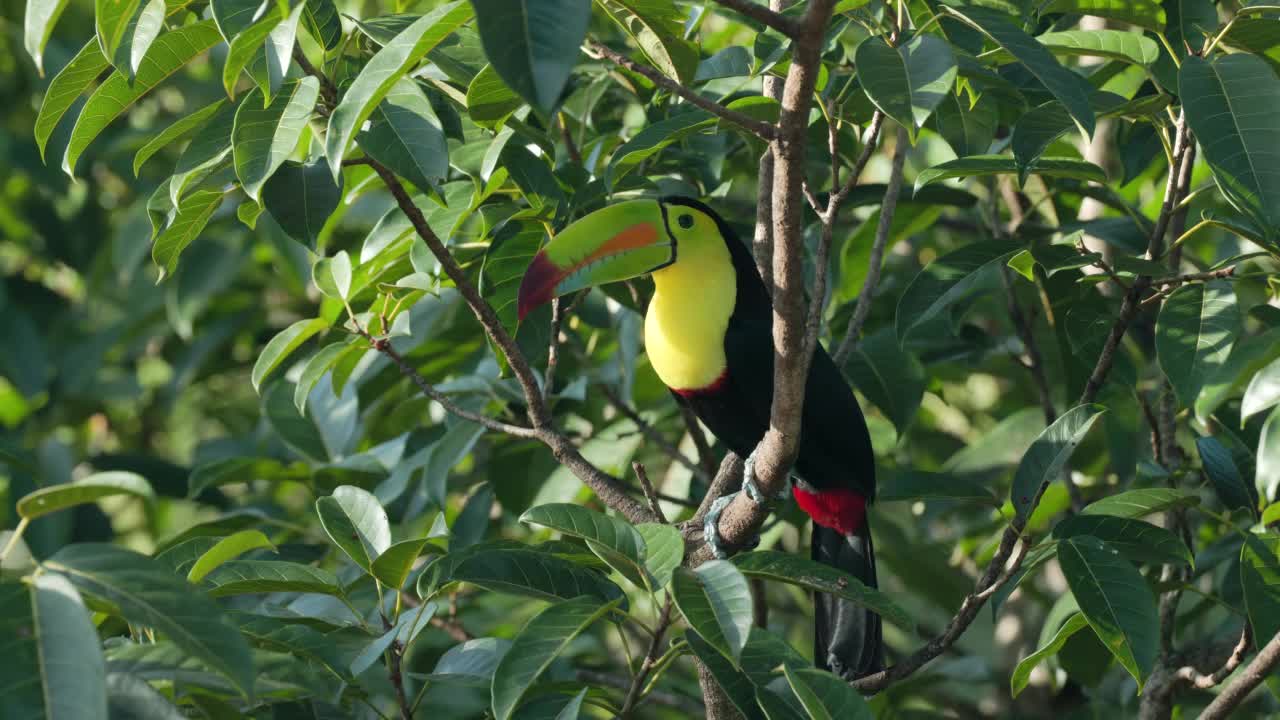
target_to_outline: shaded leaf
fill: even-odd
[[[374,560],[369,568],[372,575],[389,588],[398,589],[402,587],[408,578],[417,559],[428,545],[426,537],[393,543]],[[432,545],[432,552],[440,552],[439,548]]]
[[[569,503],[552,503],[531,508],[520,517],[521,522],[552,528],[566,535],[583,539],[601,559],[640,587],[648,587],[649,582],[645,571],[646,550],[644,540],[636,529],[624,520]]]
[[[1083,536],[1097,537],[1132,562],[1139,563],[1193,565],[1194,560],[1190,548],[1171,531],[1141,520],[1104,515],[1074,515],[1060,522],[1053,530],[1053,537],[1061,539]]]
[[[83,92],[89,88],[109,65],[96,39],[90,40],[53,79],[47,89],[34,125],[34,135],[43,161],[47,143],[62,118]],[[28,0],[39,3],[44,0]]]
[[[1006,242],[989,241],[968,245],[938,258],[925,267],[910,283],[900,298],[897,309],[896,333],[900,343],[909,335],[912,329],[924,324],[983,284],[989,277],[993,269],[1003,265],[1016,249]]]
[[[475,9],[476,24],[485,54],[494,69],[508,86],[544,115],[549,115],[557,105],[564,87],[575,64],[590,20],[591,8],[589,0],[470,0]]]
[[[674,574],[671,589],[671,597],[692,628],[704,639],[737,666],[752,624],[752,597],[746,579],[733,564],[722,560],[713,560],[693,570],[678,568]]]
[[[755,701],[755,686],[747,675],[692,629],[685,629],[684,638],[697,658],[710,673],[733,705],[747,720],[757,720],[763,716]]]
[[[1160,365],[1184,407],[1193,406],[1206,380],[1225,363],[1242,325],[1234,291],[1227,282],[1184,285],[1171,294],[1163,303],[1156,326],[1156,350]]]
[[[431,190],[441,183],[448,173],[449,165],[448,148],[442,126],[428,98],[412,79],[400,78],[370,116],[370,127],[356,138],[359,146],[371,157],[385,165],[424,191]]]
[[[980,155],[961,158],[936,165],[920,172],[916,177],[915,186],[917,190],[939,180],[1021,173],[1016,158],[998,155]],[[1105,171],[1095,164],[1078,159],[1061,157],[1039,157],[1029,165],[1025,173],[1045,176],[1106,183],[1107,179]]]
[[[389,522],[386,512],[373,494],[355,486],[344,485],[335,489],[331,495],[319,498],[315,503],[321,524],[332,541],[358,565],[367,571],[371,569],[373,559],[387,551],[391,544],[391,534]]]
[[[192,564],[187,576],[188,582],[199,583],[212,571],[245,553],[256,549],[267,548],[276,549],[270,540],[259,530],[242,530],[219,540],[215,545],[205,552]]]
[[[760,578],[798,586],[812,591],[826,593],[857,604],[879,614],[882,618],[904,629],[914,629],[915,625],[911,616],[883,592],[865,585],[852,575],[831,566],[814,561],[804,556],[774,551],[754,551],[737,555],[731,560],[741,573],[751,578]]]
[[[336,576],[325,570],[294,562],[274,560],[233,560],[222,564],[205,578],[211,597],[221,597],[246,594],[281,592],[339,595],[343,592]]]
[[[1045,13],[1077,13],[1112,19],[1145,28],[1157,32],[1164,32],[1166,23],[1166,13],[1159,0],[1053,0],[1040,12]]]
[[[910,41],[894,47],[878,36],[870,37],[859,45],[855,54],[855,61],[864,91],[881,111],[905,127],[916,128],[921,127],[940,103],[950,94],[957,72],[956,59],[949,45],[939,37],[927,34],[913,36]]]
[[[812,720],[834,720],[838,718],[849,718],[855,720],[871,720],[874,716],[860,693],[847,682],[826,671],[815,668],[794,669],[784,663],[783,670],[788,683]]]
[[[151,139],[136,152],[133,164],[133,173],[137,176],[143,164],[158,152],[172,143],[180,140],[196,132],[225,105],[225,101],[218,100],[176,121]]]
[[[287,161],[274,173],[262,188],[262,203],[280,226],[289,236],[308,247],[315,248],[319,235],[330,215],[336,210],[341,199],[343,184],[340,177],[336,183],[321,159],[317,158],[305,164]]]
[[[260,392],[263,380],[306,341],[316,334],[328,328],[328,323],[319,317],[295,322],[275,335],[264,347],[256,361],[251,376],[251,381],[256,391]]]
[[[1030,675],[1038,665],[1051,656],[1057,654],[1071,637],[1080,630],[1088,626],[1086,618],[1081,613],[1074,613],[1068,619],[1058,630],[1049,642],[1019,662],[1012,673],[1010,680],[1011,694],[1015,698],[1024,690],[1030,679]]]
[[[309,120],[319,94],[319,83],[314,77],[308,77],[286,84],[270,103],[263,107],[263,92],[257,88],[246,97],[237,110],[232,138],[236,173],[246,194],[252,199],[260,201],[262,187],[274,173],[294,151]]]
[[[1261,535],[1250,534],[1246,536],[1240,555],[1240,579],[1243,590],[1245,607],[1256,638],[1272,638],[1280,631],[1280,553],[1280,535],[1270,533]]]
[[[927,373],[915,355],[905,351],[900,347],[893,331],[887,327],[870,335],[855,344],[844,365],[844,371],[861,393],[874,404],[892,421],[900,436],[904,434],[919,407],[928,383]]]
[[[1253,496],[1251,486],[1246,483],[1228,449],[1214,437],[1200,437],[1195,440],[1204,471],[1224,505],[1230,509],[1245,508],[1256,515],[1257,499]]]
[[[18,500],[16,506],[17,513],[25,519],[31,519],[77,505],[94,502],[105,497],[121,495],[130,495],[140,498],[149,503],[155,499],[154,491],[146,479],[134,473],[122,471],[107,471],[93,474],[72,482],[48,486],[29,493]]]
[[[1141,488],[1123,492],[1102,498],[1086,506],[1082,512],[1086,514],[1107,515],[1131,518],[1138,518],[1175,508],[1192,506],[1199,503],[1199,497],[1189,491],[1166,488]]]
[[[493,591],[526,596],[549,601],[570,599],[585,595],[596,597],[604,603],[624,596],[621,589],[599,573],[552,554],[524,548],[503,548],[499,549],[482,549],[461,559],[446,580],[471,583]]]
[[[1093,425],[1106,410],[1103,406],[1094,404],[1077,406],[1066,412],[1040,434],[1024,454],[1018,466],[1011,490],[1011,499],[1017,518],[1026,521],[1043,488],[1058,479],[1075,449],[1084,438]]]

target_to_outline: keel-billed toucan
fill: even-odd
[[[727,224],[704,204],[685,197],[624,201],[589,214],[566,228],[536,255],[523,278],[517,303],[520,316],[553,298],[596,285],[651,274],[656,288],[645,319],[645,347],[652,367],[681,403],[687,404],[725,447],[747,458],[769,428],[773,386],[772,308],[770,298],[750,253]],[[856,399],[826,351],[818,345],[808,375],[793,493],[798,505],[814,520],[813,558],[848,572],[873,587],[877,578],[865,508],[875,492],[874,460],[868,430]],[[817,665],[850,679],[879,670],[883,661],[880,618],[872,612],[826,595],[817,595],[815,653]]]

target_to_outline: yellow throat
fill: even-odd
[[[694,242],[682,241],[678,247],[676,263],[652,273],[656,290],[646,314],[645,329],[646,351],[652,366],[665,385],[675,390],[692,390],[707,387],[716,381],[726,369],[724,337],[736,300],[736,277],[728,248],[718,233],[699,236]]]

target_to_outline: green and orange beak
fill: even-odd
[[[675,260],[676,246],[665,225],[663,209],[658,200],[632,200],[613,205],[594,212],[569,225],[535,256],[522,280],[518,296],[518,314],[522,320],[529,312],[555,298],[581,289],[641,276],[670,264]]]

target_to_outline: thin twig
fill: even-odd
[[[660,505],[658,494],[651,482],[644,465],[637,461],[633,461],[632,466],[633,470],[649,503],[650,508],[660,523],[665,524],[669,523]]]
[[[1250,630],[1250,625],[1246,622],[1239,639],[1228,657],[1219,668],[1208,674],[1202,673],[1193,666],[1189,665],[1178,668],[1174,671],[1174,675],[1177,679],[1188,683],[1198,689],[1208,689],[1219,685],[1242,664],[1252,645],[1252,638]]]
[[[627,718],[635,707],[646,681],[661,653],[661,646],[666,632],[672,621],[672,600],[669,594],[660,613],[646,654],[637,673],[633,677],[620,713],[620,717]],[[636,463],[637,474],[642,475],[643,467]],[[647,479],[642,476],[642,481],[645,486],[649,486]]]
[[[717,468],[708,440],[696,415],[686,403],[678,403],[688,432],[696,448],[698,464],[702,468],[705,478],[711,478],[715,475]]]
[[[663,434],[659,432],[634,409],[623,400],[614,389],[606,384],[601,386],[604,394],[611,404],[628,419],[635,424],[642,435],[657,446],[662,452],[681,465],[687,468],[697,476],[705,479],[704,470],[682,453]]]
[[[681,97],[688,102],[704,110],[733,123],[766,140],[773,140],[777,135],[777,127],[770,123],[761,121],[731,109],[697,94],[697,93],[653,68],[636,62],[598,42],[592,41],[587,44],[592,52],[620,66],[645,77],[658,86]]]
[[[550,404],[554,383],[556,367],[558,363],[560,342],[559,338],[563,316],[563,304],[561,298],[553,298],[552,303],[552,313],[547,363],[544,373],[543,392],[544,403]]]
[[[701,716],[705,708],[695,699],[676,694],[656,691],[650,691],[644,699],[658,705],[673,708],[692,717]],[[577,670],[575,675],[580,681],[596,685],[607,686],[629,691],[631,684],[631,679],[590,670]]]
[[[1216,720],[1229,717],[1231,713],[1271,672],[1280,661],[1280,634],[1276,634],[1263,648],[1243,672],[1227,685],[1214,701],[1200,714],[1200,720]]]
[[[1150,282],[1154,286],[1173,285],[1199,281],[1208,281],[1230,277],[1235,274],[1237,267],[1234,266],[1206,272],[1193,273],[1162,278],[1154,279]]]
[[[717,4],[730,9],[744,16],[752,19],[789,37],[793,37],[798,31],[797,23],[792,19],[750,0],[716,0]]]

